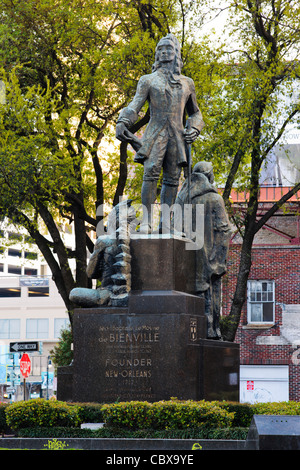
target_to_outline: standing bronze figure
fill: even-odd
[[[131,103],[120,112],[116,128],[116,137],[122,141],[132,142],[137,151],[134,161],[144,164],[144,170],[142,190],[142,202],[144,209],[140,232],[149,233],[152,229],[151,214],[152,208],[157,196],[157,185],[160,174],[163,168],[163,178],[161,194],[161,203],[170,206],[175,202],[182,167],[188,166],[187,151],[187,146],[195,140],[204,126],[204,122],[197,103],[194,83],[192,79],[181,75],[182,63],[180,45],[176,37],[169,34],[160,40],[156,47],[155,60],[152,73],[141,77],[138,84],[136,93]],[[150,108],[150,121],[140,142],[127,130],[137,121],[138,113],[148,100]],[[184,129],[185,112],[189,116]]]

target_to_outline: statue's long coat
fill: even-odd
[[[191,126],[200,132],[204,125],[202,115],[197,104],[196,97],[195,88],[193,80],[182,75],[178,76],[178,84],[173,86],[169,83],[168,77],[160,69],[150,74],[142,76],[139,80],[135,96],[130,104],[122,110],[119,116],[119,121],[123,121],[129,127],[137,121],[139,111],[148,100],[150,108],[150,119],[142,139],[142,146],[138,152],[139,156],[148,158],[151,152],[152,147],[159,133],[167,126],[169,126],[176,141],[176,153],[178,164],[184,166],[187,161],[185,145],[183,135],[184,130],[183,121],[184,113],[187,112]]]
[[[210,286],[212,277],[220,277],[225,274],[229,243],[230,233],[230,226],[223,199],[214,186],[210,183],[205,175],[201,173],[193,173],[191,179],[191,201],[193,205],[193,223],[192,227],[194,232],[197,230],[195,216],[195,204],[204,204],[204,243],[203,247],[195,252],[196,260],[196,292],[205,292]],[[188,185],[185,181],[176,199],[176,204],[187,204],[188,200]]]

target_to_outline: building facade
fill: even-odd
[[[37,248],[26,234],[12,226],[2,223],[1,227],[0,240],[0,401],[12,401],[24,398],[24,380],[20,370],[20,360],[23,353],[13,346],[21,342],[38,342],[38,351],[28,353],[31,360],[31,372],[25,383],[25,398],[31,398],[40,396],[51,397],[55,391],[55,384],[54,369],[50,356],[50,352],[59,340],[61,330],[67,327],[69,323],[68,315],[64,304],[54,282],[51,277],[49,269]],[[72,235],[70,231],[67,235],[72,243]]]
[[[252,263],[247,288],[247,301],[244,305],[235,341],[240,344],[240,402],[284,401],[291,400],[300,401],[300,245],[299,231],[300,217],[300,194],[298,193],[289,202],[288,207],[278,211],[256,235],[252,251]],[[231,240],[227,274],[223,280],[223,315],[229,314],[235,289],[240,257],[241,241],[236,233]],[[291,188],[285,187],[261,187],[259,213],[261,214]],[[242,212],[245,195],[234,195],[236,205]]]

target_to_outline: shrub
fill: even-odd
[[[134,429],[171,429],[196,428],[208,424],[216,428],[229,427],[234,417],[234,413],[230,413],[215,402],[209,402],[201,401],[197,402],[191,401],[180,401],[175,399],[168,401],[162,401],[154,403],[142,402],[123,402],[112,404],[107,404],[102,407],[103,416],[106,423],[110,425]]]
[[[78,409],[80,423],[97,423],[104,422],[103,414],[102,411],[102,407],[103,405],[99,403],[69,403],[70,406],[76,406]]]
[[[253,411],[253,414],[257,414],[278,415],[300,415],[300,402],[288,401],[290,402],[279,402],[261,403],[253,404],[251,407]]]
[[[185,401],[171,400],[169,401],[156,402],[153,412],[154,427],[158,429],[172,429],[195,428],[208,424],[216,428],[221,428],[230,426],[235,415],[220,407],[217,402],[207,402],[203,400],[197,402],[189,400]]]
[[[35,438],[101,438],[146,439],[228,439],[243,440],[247,438],[248,429],[244,428],[211,428],[209,425],[197,428],[164,430],[142,429],[134,430],[130,429],[106,427],[96,430],[73,428],[65,428],[61,427],[51,428],[27,428],[18,430],[18,437]]]
[[[234,412],[234,418],[232,424],[233,427],[249,427],[253,416],[255,412],[251,405],[248,403],[228,402],[224,401],[219,403],[220,406],[230,412]]]
[[[18,437],[35,438],[88,438],[95,437],[95,431],[88,429],[83,429],[76,427],[57,427],[52,428],[44,427],[22,428],[18,429],[17,433]]]
[[[4,433],[8,431],[9,431],[6,420],[6,415],[5,411],[8,405],[9,404],[4,403],[0,403],[0,434]]]
[[[152,428],[152,405],[147,402],[129,401],[131,402],[123,402],[108,404],[103,405],[102,410],[104,420],[106,424],[128,428]]]
[[[10,405],[6,409],[6,419],[8,426],[15,430],[21,428],[40,426],[45,426],[49,427],[58,426],[78,426],[80,422],[79,417],[78,408],[75,406],[70,406],[63,402],[52,400],[46,400],[41,398],[39,399],[32,399],[32,400],[16,402]]]
[[[231,402],[227,402],[223,401],[218,404],[225,409],[230,412],[234,412],[234,419],[231,426],[238,427],[249,427],[251,423],[252,418],[255,414],[278,415],[300,415],[300,403],[291,401],[287,402],[279,402],[257,403],[253,404],[245,403]]]

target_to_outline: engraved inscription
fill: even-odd
[[[117,393],[120,398],[133,390],[137,391],[145,398],[151,398],[151,392],[152,388],[149,381],[152,377],[153,357],[153,348],[160,343],[160,326],[140,325],[118,326],[112,325],[99,328],[99,342],[105,344],[105,355],[102,361],[102,373],[107,381],[105,389],[105,392],[111,395]]]
[[[190,340],[192,341],[196,341],[197,339],[197,318],[190,318]]]

